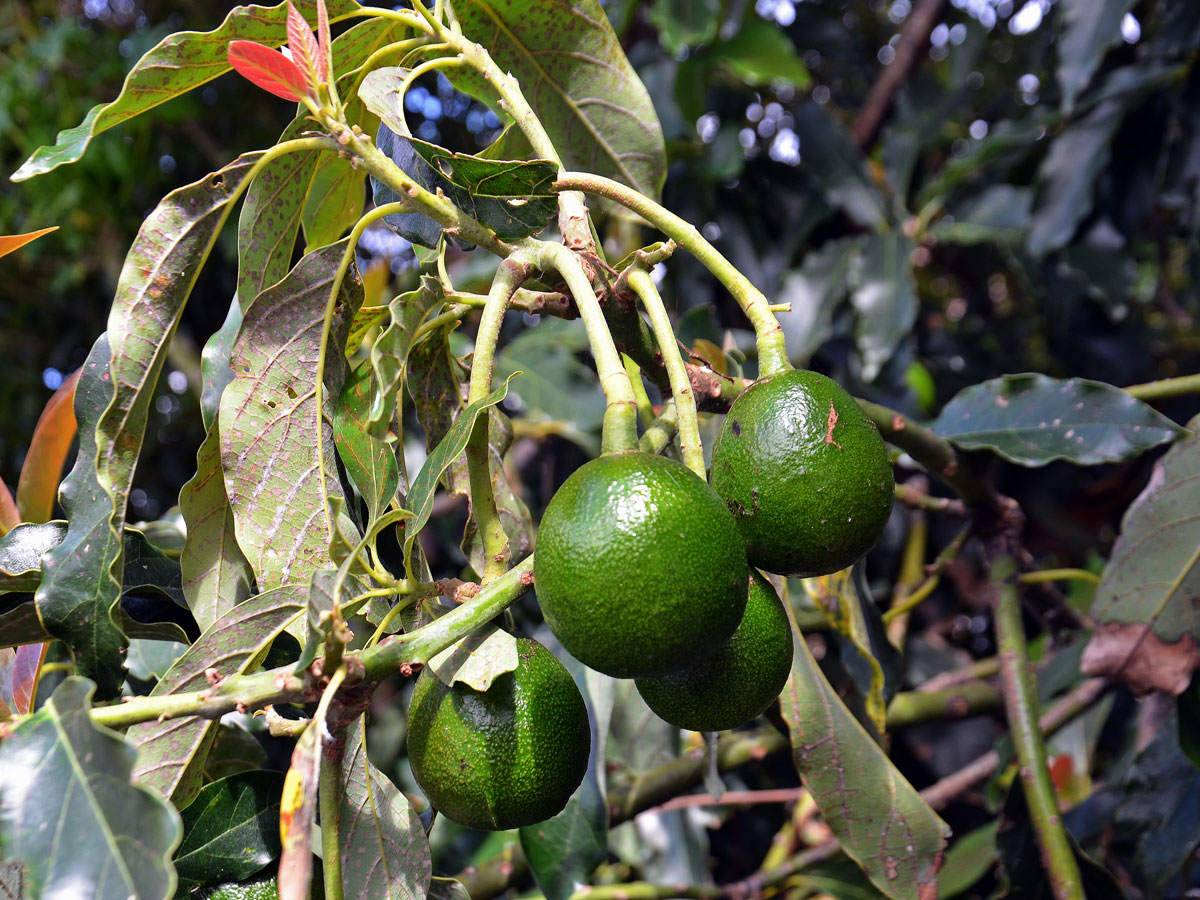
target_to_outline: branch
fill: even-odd
[[[931,33],[941,13],[946,0],[920,0],[902,26],[893,61],[882,69],[870,90],[851,127],[851,136],[857,148],[864,152],[873,141],[893,101],[895,94],[912,73],[920,59],[920,54],[928,44]]]

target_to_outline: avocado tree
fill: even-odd
[[[1121,388],[1096,380],[1016,372],[965,386],[930,421],[850,393],[806,364],[826,338],[848,328],[855,385],[883,384],[904,358],[918,303],[914,267],[941,241],[1014,253],[1012,231],[1083,278],[1102,263],[1067,248],[1088,212],[1053,193],[1093,191],[1067,175],[1089,165],[1133,104],[1153,93],[1186,110],[1193,80],[1184,12],[1165,13],[1155,60],[1098,71],[1131,4],[1063,1],[1063,105],[1055,117],[929,163],[929,182],[911,185],[922,146],[893,132],[879,173],[860,162],[893,102],[906,114],[913,95],[882,79],[849,132],[809,104],[793,118],[821,196],[796,234],[816,248],[786,280],[718,250],[720,228],[699,227],[662,204],[668,154],[655,105],[617,36],[635,4],[443,1],[390,10],[343,0],[292,0],[272,7],[236,7],[214,31],[173,33],[135,63],[119,96],[34,153],[12,177],[23,182],[80,159],[97,135],[231,71],[296,108],[280,139],[168,194],[146,218],[124,262],[105,332],[42,418],[14,499],[0,483],[0,855],[5,883],[29,897],[489,897],[532,881],[549,900],[742,896],[775,890],[798,896],[931,898],[1008,885],[1015,896],[1122,896],[1122,880],[1150,896],[1188,887],[1200,821],[1174,800],[1157,843],[1135,838],[1171,760],[1196,758],[1195,736],[1173,716],[1166,741],[1101,740],[1145,693],[1196,706],[1197,437],[1148,402],[1197,392],[1196,375]],[[175,511],[135,524],[127,508],[167,355],[199,276],[238,207],[236,292],[202,356],[198,414],[205,435]],[[1125,499],[1118,541],[1092,541],[1090,568],[1064,566],[1029,547],[1026,510],[1004,478],[1012,467],[1125,464],[1166,445],[1142,493]],[[809,77],[776,25],[748,10],[736,35],[722,32],[720,4],[658,2],[649,18],[674,56],[675,117],[696,106],[695,84],[724,69],[767,90]],[[757,801],[792,802],[742,874],[714,883],[697,824],[676,810],[690,802]],[[964,664],[914,649],[908,630],[944,577],[967,583],[987,613],[998,653]],[[1003,710],[1000,743],[935,780],[896,747],[902,727]],[[579,463],[534,521],[512,452],[515,435],[567,438]],[[484,147],[443,147],[416,114],[435,83],[493,127]],[[660,292],[686,282],[716,286],[744,319],[724,339],[669,311]],[[1042,160],[1036,220],[1033,188],[971,181],[1053,127],[1061,134]],[[891,50],[901,79],[929,40],[942,4],[921,2]],[[53,520],[53,490],[71,437],[71,399],[79,445]],[[394,278],[380,246],[411,251],[414,264]],[[567,414],[537,415],[561,397],[556,379],[574,381]],[[915,362],[895,382],[930,393]],[[929,516],[954,523],[945,541],[930,541]],[[1126,832],[1091,825],[1121,808]],[[1121,785],[1117,800],[1093,788],[1092,775]],[[654,819],[658,843],[626,827]],[[1162,178],[1187,167],[1168,151]],[[986,803],[962,801],[987,782]],[[758,280],[791,299],[771,302]]]

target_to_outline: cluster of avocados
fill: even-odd
[[[659,717],[681,728],[707,732],[734,728],[760,715],[781,692],[791,667],[794,640],[784,607],[763,571],[785,576],[815,576],[843,569],[867,553],[891,515],[894,487],[891,464],[879,431],[845,390],[825,376],[806,370],[791,370],[757,381],[733,402],[714,445],[709,484],[679,462],[639,451],[602,456],[576,470],[551,499],[539,528],[534,584],[546,622],[566,650],[593,669],[620,678],[633,678],[640,695]],[[519,638],[519,666],[481,693],[459,683],[449,688],[426,669],[416,683],[409,714],[409,751],[414,775],[435,808],[461,824],[494,831],[537,822],[560,812],[586,772],[590,742],[587,709],[569,673],[547,649],[527,638]]]

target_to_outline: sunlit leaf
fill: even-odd
[[[1111,385],[1084,379],[1055,379],[1039,374],[1008,375],[964,389],[947,404],[931,427],[955,444],[968,450],[987,449],[1018,465],[1040,466],[1059,459],[1082,466],[1130,459],[1155,446],[1181,437],[1186,432],[1150,407]]]
[[[296,587],[285,587],[254,597],[235,607],[216,620],[172,667],[150,694],[156,696],[204,689],[210,684],[205,671],[214,667],[222,677],[246,673],[259,665],[274,639],[294,620],[303,614],[306,600],[304,590]],[[216,721],[197,717],[185,717],[135,725],[128,730],[128,737],[138,748],[137,779],[172,800],[179,807],[185,807],[199,789],[206,754],[216,733]]]
[[[250,82],[276,96],[289,101],[297,101],[310,94],[310,87],[304,74],[293,61],[280,52],[253,41],[232,41],[229,46],[228,57],[231,67]]]
[[[292,60],[303,75],[310,94],[319,81],[326,78],[325,74],[328,70],[328,60],[323,57],[322,50],[308,23],[290,1],[287,5],[287,25],[288,47],[291,52]],[[318,15],[323,7],[319,4]]]
[[[0,257],[7,255],[46,234],[57,230],[59,226],[53,226],[36,231],[17,235],[0,235]]]
[[[92,900],[157,900],[171,896],[177,879],[169,857],[181,838],[180,819],[173,808],[150,790],[129,781],[136,751],[129,742],[113,732],[93,725],[89,715],[94,686],[84,678],[68,677],[39,711],[18,726],[0,746],[0,855],[24,863],[31,897],[86,897]]]
[[[183,839],[175,855],[175,864],[181,886],[206,885],[228,880],[242,880],[255,874],[279,855],[279,808],[283,777],[276,772],[258,771],[235,776],[206,785],[182,813]]]
[[[516,669],[518,664],[518,650],[516,640],[511,634],[495,627],[486,627],[478,629],[430,659],[428,666],[441,681],[448,687],[461,682],[480,692],[487,691],[496,677]]]
[[[279,46],[285,39],[286,5],[281,3],[272,7],[240,6],[233,8],[219,27],[209,32],[184,31],[170,34],[138,61],[128,75],[119,96],[114,101],[93,107],[78,126],[60,132],[54,145],[40,147],[11,178],[15,181],[22,181],[45,173],[61,165],[75,162],[82,156],[94,136],[207,83],[230,70],[228,47],[232,40],[250,40]],[[361,8],[355,0],[328,0],[330,16],[336,21]],[[315,0],[296,0],[296,5],[309,21],[315,21]]]
[[[342,868],[347,897],[363,900],[424,900],[430,884],[432,870],[429,845],[421,821],[403,793],[368,760],[365,743],[366,723],[361,717],[346,728],[340,815]]]
[[[242,322],[242,310],[239,299],[235,296],[231,302],[225,321],[219,329],[210,336],[201,353],[201,374],[202,378],[201,411],[202,421],[206,430],[210,429],[217,416],[221,395],[225,387],[233,378],[233,372],[230,366],[230,357],[233,345]]]
[[[344,241],[307,254],[283,281],[260,294],[247,311],[231,357],[235,378],[225,389],[220,402],[221,450],[227,492],[235,523],[238,544],[251,563],[260,589],[267,590],[285,583],[307,583],[308,573],[318,568],[336,568],[328,553],[337,528],[326,498],[343,496],[337,473],[331,422],[347,370],[342,349],[353,313],[362,303],[362,288],[353,266],[343,278],[323,367],[322,404],[317,405],[317,383],[323,321],[330,292],[345,249]]]
[[[486,0],[456,0],[451,4],[466,36],[486,46],[499,67],[515,76],[534,110],[544,124],[567,167],[615,178],[656,199],[660,194],[666,170],[662,132],[651,98],[623,51],[599,0],[548,3],[525,0],[497,3]],[[444,72],[454,83],[460,72],[452,67]],[[492,94],[484,102],[495,102]]]

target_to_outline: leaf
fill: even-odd
[[[312,876],[312,831],[316,812],[322,743],[320,735],[325,723],[314,721],[306,728],[297,742],[292,754],[290,767],[285,778],[280,807],[280,834],[282,849],[278,871],[279,883],[279,900],[307,900]]]
[[[1139,691],[1160,690],[1182,693],[1200,662],[1200,632],[1194,614],[1194,600],[1200,588],[1200,494],[1200,416],[1188,423],[1193,434],[1176,444],[1155,465],[1149,483],[1125,513],[1118,537],[1093,600],[1092,615],[1100,624],[1085,650],[1081,666],[1085,674],[1119,677]]]
[[[79,673],[95,677],[100,697],[114,697],[119,687],[120,651],[126,641],[110,615],[118,599],[125,507],[157,380],[186,300],[236,197],[258,154],[247,154],[219,171],[167,195],[144,221],[123,265],[109,319],[109,333],[97,341],[85,364],[76,389],[75,408],[81,442],[74,467],[61,487],[61,499],[70,524],[66,539],[49,554],[43,566],[47,574],[38,590],[38,610],[48,630],[73,648]]]
[[[256,771],[207,784],[182,813],[184,836],[175,856],[175,864],[181,887],[188,887],[249,878],[273,860],[280,852],[279,829],[279,808],[283,777],[276,772]]]
[[[427,900],[470,900],[470,895],[465,885],[460,881],[454,878],[433,876],[427,896]]]
[[[456,0],[451,4],[466,37],[486,46],[499,68],[514,75],[561,154],[566,167],[614,178],[657,200],[667,171],[662,133],[650,96],[630,64],[598,0],[555,0],[549,3],[538,0]],[[448,69],[445,74],[454,82],[457,70]]]
[[[806,254],[801,266],[786,275],[778,293],[778,302],[790,303],[790,309],[777,314],[793,360],[807,361],[833,333],[833,312],[847,295],[847,274],[866,240],[866,236],[855,238],[841,238],[828,241]]]
[[[1057,76],[1062,94],[1062,105],[1064,112],[1069,113],[1074,109],[1076,99],[1087,86],[1108,48],[1121,41],[1121,25],[1123,17],[1134,5],[1134,0],[1063,0],[1059,8],[1062,19],[1062,36],[1056,43],[1059,60]]]
[[[1081,466],[1130,459],[1159,444],[1177,439],[1186,432],[1145,404],[1113,386],[1084,379],[1056,379],[1029,373],[1001,377],[964,389],[948,402],[931,428],[956,445],[968,450],[987,449],[1018,465],[1036,467],[1061,459]]]
[[[291,2],[287,2],[287,25],[288,45],[293,61],[303,75],[310,93],[314,92],[315,85],[324,78],[328,68],[328,59],[323,57],[322,50],[308,23]]]
[[[248,673],[259,665],[273,641],[293,620],[302,615],[306,604],[305,589],[289,586],[258,595],[233,608],[216,620],[171,668],[150,693],[152,697],[203,689],[209,685],[206,669],[214,668],[223,676]],[[199,789],[205,755],[216,733],[216,722],[197,716],[133,725],[127,735],[138,748],[137,779],[170,799],[179,807],[185,807]]]
[[[236,295],[231,302],[225,321],[220,328],[210,336],[201,353],[201,367],[202,383],[201,406],[202,422],[207,432],[216,420],[221,395],[225,387],[235,377],[229,362],[232,348],[243,321],[242,308]]]
[[[362,213],[365,197],[364,187],[366,176],[365,171],[352,165],[351,161],[332,154],[322,154],[318,159],[301,217],[301,223],[308,250],[336,242],[357,222]]]
[[[188,644],[172,641],[135,638],[130,641],[126,656],[126,667],[133,678],[148,682],[160,679],[186,650]]]
[[[685,48],[709,42],[716,37],[721,17],[720,3],[716,0],[654,0],[649,13],[650,22],[658,29],[660,42],[670,54],[677,55]]]
[[[63,467],[76,434],[76,424],[73,403],[75,388],[81,370],[77,370],[64,381],[47,402],[37,422],[19,478],[16,495],[16,501],[22,521],[43,523],[52,519],[54,502]]]
[[[7,255],[46,234],[58,230],[58,226],[52,226],[37,231],[15,235],[0,235],[0,257]]]
[[[187,603],[201,630],[205,630],[218,618],[252,594],[253,572],[236,539],[233,512],[228,500],[221,464],[220,425],[214,421],[197,453],[196,474],[181,489],[179,502],[182,516],[187,526],[187,534],[180,560],[183,590]]]
[[[359,717],[346,730],[340,815],[342,868],[347,897],[365,900],[424,900],[430,887],[432,869],[429,845],[420,819],[403,793],[368,760],[365,741],[366,717]]]
[[[400,94],[411,73],[411,69],[395,66],[382,66],[367,73],[358,89],[358,97],[366,108],[380,118],[381,124],[392,133],[393,138],[397,135],[411,136],[404,118],[400,100]],[[391,150],[384,150],[385,153],[391,154]]]
[[[5,535],[22,520],[12,495],[4,481],[0,477],[0,536]]]
[[[171,896],[177,880],[169,857],[181,838],[179,815],[151,791],[129,781],[135,754],[133,747],[114,732],[93,725],[89,715],[94,686],[84,678],[68,677],[41,709],[17,728],[0,746],[0,856],[25,863],[29,895],[45,897],[87,897],[91,900],[159,900]]]
[[[238,298],[244,312],[261,292],[282,280],[290,268],[302,214],[318,159],[327,155],[315,150],[302,150],[277,156],[265,164],[248,188],[238,223]],[[312,125],[306,110],[290,123],[280,136],[279,144],[297,137]]]
[[[276,96],[289,101],[296,101],[309,96],[311,88],[304,74],[293,61],[279,52],[256,42],[239,40],[230,42],[228,52],[229,65],[250,82]]]
[[[909,260],[915,244],[900,231],[873,233],[863,241],[861,254],[850,261],[848,275],[851,290],[850,301],[856,312],[855,341],[862,359],[863,377],[868,382],[875,379],[902,339],[911,332],[918,310],[916,287]]]
[[[463,683],[480,692],[487,692],[494,679],[517,668],[518,658],[516,639],[509,633],[494,627],[483,627],[476,630],[431,658],[428,665],[441,682],[451,688],[457,683]]]
[[[727,69],[738,79],[752,86],[766,87],[776,82],[784,82],[800,88],[809,87],[812,78],[807,68],[797,55],[796,48],[785,30],[751,13],[733,37],[715,45],[707,52],[702,52],[701,57],[704,61]]]
[[[428,334],[410,350],[406,378],[408,390],[414,402],[414,413],[425,433],[426,451],[431,452],[443,440],[463,406],[466,387],[459,379],[460,367],[453,359],[449,344],[450,325]],[[506,377],[496,372],[497,377]]]
[[[802,166],[808,169],[817,180],[827,200],[832,206],[842,209],[856,224],[869,228],[880,228],[885,222],[884,200],[866,172],[861,155],[843,128],[835,122],[823,108],[812,102],[805,102],[795,112],[795,130],[799,136],[802,149]]]
[[[169,35],[139,60],[127,76],[120,94],[113,102],[92,107],[80,125],[60,132],[54,145],[39,148],[10,179],[14,181],[24,181],[80,159],[94,136],[206,83],[229,71],[228,46],[234,39],[279,44],[285,28],[286,6],[281,3],[273,7],[239,6],[232,9],[218,28],[208,32],[179,32]],[[329,0],[330,13],[336,21],[360,9],[356,0]],[[309,20],[315,17],[315,0],[297,0],[297,5]]]
[[[413,542],[427,522],[432,511],[435,492],[442,474],[464,451],[476,418],[480,413],[501,402],[507,394],[509,382],[517,373],[507,379],[502,387],[468,406],[455,421],[439,444],[428,456],[420,472],[413,481],[407,500],[415,518],[409,522],[405,533],[404,550],[407,563],[411,556]]]
[[[306,583],[310,572],[320,568],[336,568],[328,552],[337,529],[327,498],[343,498],[336,468],[331,422],[347,369],[342,349],[353,313],[362,303],[361,283],[354,268],[343,278],[324,363],[323,403],[318,407],[316,384],[326,304],[345,248],[344,242],[307,253],[283,281],[261,293],[249,307],[233,351],[234,380],[225,388],[220,405],[221,457],[239,545],[252,565],[260,589],[267,590],[285,584]]]
[[[17,525],[0,540],[0,591],[34,591],[41,582],[41,557],[47,552],[60,544],[63,538],[65,529],[62,522],[40,524],[24,523]]]
[[[939,241],[958,244],[971,245],[989,242],[1017,244],[1023,239],[1030,224],[1033,199],[1032,189],[997,183],[971,196],[954,210],[954,224],[939,223],[929,230]]]
[[[443,235],[442,225],[427,215],[419,212],[394,212],[382,217],[386,226],[412,244],[428,248],[436,248]],[[417,172],[424,172],[420,158],[412,149],[411,144],[397,139],[396,135],[382,122],[376,134],[376,147],[387,156],[405,173],[417,180]],[[379,207],[394,203],[405,202],[405,198],[372,176],[369,180],[374,206]]]
[[[509,545],[509,555],[512,560],[522,560],[532,551],[536,530],[528,508],[511,483],[504,457],[513,443],[514,432],[511,420],[494,406],[488,413],[489,424],[488,441],[488,467],[497,512]],[[486,568],[483,543],[475,516],[469,515],[461,545],[474,572],[483,572]],[[459,480],[452,477],[451,490],[469,489],[469,474],[463,471],[460,489]],[[465,470],[465,459],[458,462]]]
[[[848,710],[826,680],[799,631],[789,604],[784,604],[795,634],[792,672],[780,698],[782,714],[789,727],[795,763],[830,829],[847,855],[861,867],[875,885],[886,897],[923,900],[934,895],[949,829],[906,780]]]
[[[0,642],[7,646],[30,645],[48,641],[51,637],[44,628],[38,616],[32,594],[24,593],[11,593],[0,598]]]
[[[364,361],[350,375],[339,399],[334,421],[333,434],[338,454],[354,487],[367,505],[368,522],[380,517],[395,496],[399,482],[399,471],[394,436],[392,443],[372,436],[366,423],[370,406],[383,392],[369,363]],[[371,352],[380,344],[377,340]]]

